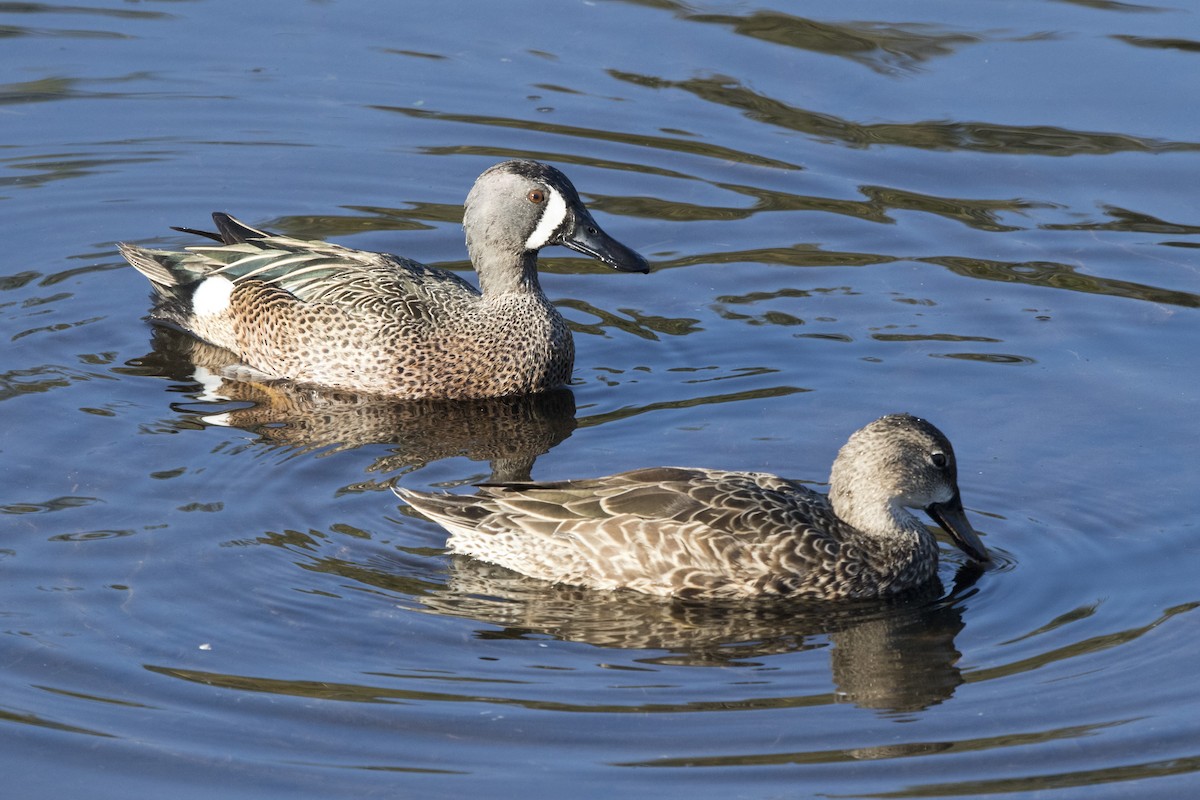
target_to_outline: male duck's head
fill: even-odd
[[[482,259],[500,257],[525,259],[549,245],[561,245],[594,258],[620,271],[648,273],[650,265],[641,255],[611,237],[596,223],[568,178],[556,168],[534,161],[513,160],[490,167],[477,179],[466,200],[463,225],[473,261],[479,267]]]

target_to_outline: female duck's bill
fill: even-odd
[[[950,535],[953,542],[965,553],[974,560],[983,563],[990,561],[990,555],[967,519],[958,491],[950,501],[943,503],[932,503],[924,509],[937,524]]]
[[[905,414],[887,415],[856,432],[839,453],[832,470],[829,496],[818,494],[796,482],[766,474],[683,468],[651,468],[583,481],[483,485],[476,497],[396,489],[397,495],[451,532],[448,548],[540,579],[601,589],[626,588],[659,595],[726,597],[785,595],[822,599],[883,597],[919,587],[937,574],[937,544],[931,532],[905,508],[920,508],[928,512],[972,559],[988,561],[987,551],[967,519],[960,500],[954,451],[945,436],[927,421]]]
[[[463,222],[468,250],[479,279],[479,290],[455,274],[399,257],[277,235],[245,225],[225,214],[213,214],[219,233],[180,229],[218,242],[175,252],[120,245],[124,257],[151,281],[157,297],[154,318],[229,350],[258,376],[398,397],[472,398],[534,393],[562,385],[570,379],[575,349],[568,325],[542,291],[536,270],[538,252],[546,246],[564,245],[623,272],[649,272],[644,257],[613,238],[597,224],[568,178],[555,168],[532,161],[508,161],[489,168],[477,179],[466,201]]]

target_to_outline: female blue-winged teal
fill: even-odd
[[[560,386],[570,379],[575,348],[567,324],[540,288],[536,267],[538,251],[548,245],[565,245],[622,271],[648,273],[647,260],[601,231],[566,176],[553,167],[530,161],[508,161],[489,168],[478,178],[466,200],[463,223],[468,251],[479,278],[479,291],[453,273],[394,256],[354,250],[318,241],[302,241],[251,228],[224,214],[213,214],[219,234],[181,229],[217,240],[221,244],[186,248],[182,253],[119,245],[124,258],[151,281],[158,297],[154,317],[231,351],[262,376],[399,397],[475,398],[530,393]]]
[[[965,515],[957,488],[955,455],[947,438],[929,422],[903,413],[882,417],[853,434],[833,462],[829,496],[818,494],[795,482],[767,474],[683,468],[650,468],[590,480],[481,486],[480,496],[422,493],[397,487],[398,496],[451,532],[448,548],[537,578],[599,589],[626,588],[657,595],[742,597],[780,595],[826,599],[882,597],[919,586],[935,576],[938,546],[931,532],[905,508],[923,508],[971,558],[985,563],[990,557]]]

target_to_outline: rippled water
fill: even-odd
[[[0,633],[0,766],[11,797],[553,797],[1188,797],[1200,790],[1200,706],[1193,683],[1197,634],[1197,388],[1200,129],[1194,100],[1200,37],[1195,9],[1103,0],[972,3],[382,2],[83,2],[0,4],[0,184],[6,252],[0,275]],[[117,239],[176,247],[217,208],[270,228],[468,270],[459,223],[463,196],[481,169],[512,156],[543,158],[568,172],[606,229],[656,263],[651,276],[619,275],[559,249],[543,258],[544,284],[576,328],[576,379],[570,390],[540,398],[465,404],[382,405],[351,396],[227,384],[220,401],[194,375],[221,355],[146,324],[148,286],[115,252]],[[903,410],[929,417],[955,441],[965,504],[998,564],[980,576],[947,546],[940,583],[924,596],[887,604],[689,603],[549,586],[443,553],[440,529],[398,505],[389,485],[456,487],[491,476],[580,477],[663,463],[761,469],[820,483],[848,433],[881,413]]]

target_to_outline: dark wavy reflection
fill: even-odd
[[[637,659],[640,663],[695,665],[732,664],[751,665],[768,656],[826,646],[826,637],[832,645],[831,664],[836,691],[833,695],[809,698],[807,703],[852,702],[860,706],[896,712],[918,710],[944,701],[964,681],[956,665],[960,657],[953,640],[963,625],[960,601],[940,598],[943,588],[936,582],[901,600],[881,603],[829,604],[795,602],[691,602],[630,592],[604,592],[544,583],[467,557],[453,557],[446,585],[418,599],[429,611],[486,622],[501,630],[479,632],[486,638],[521,638],[546,635],[606,648],[655,651]],[[958,577],[954,595],[964,595],[979,574],[975,568],[964,568]]]
[[[429,613],[473,620],[488,625],[474,634],[481,639],[517,639],[550,637],[610,649],[647,651],[635,659],[639,664],[687,666],[759,666],[765,657],[831,646],[832,691],[815,694],[716,700],[596,706],[565,701],[536,701],[512,696],[511,691],[485,698],[479,694],[479,679],[470,677],[472,699],[565,711],[620,711],[643,712],[715,711],[822,706],[847,702],[888,713],[908,713],[944,702],[964,681],[954,640],[964,626],[962,612],[980,572],[975,566],[961,567],[948,597],[937,580],[907,597],[881,602],[828,604],[773,600],[758,602],[685,601],[630,592],[606,592],[550,584],[463,556],[449,557],[444,584],[426,570],[404,564],[360,564],[336,558],[317,558],[309,568],[379,589],[387,595],[408,594],[412,599],[404,605]],[[455,694],[394,685],[340,685],[203,673],[154,667],[175,676],[234,689],[363,702],[389,702],[419,699],[458,701],[468,699]],[[295,533],[303,539],[265,542],[312,553],[312,538]],[[423,576],[397,574],[405,569]]]
[[[618,766],[647,767],[747,767],[795,764],[851,763],[864,760],[881,760],[928,755],[946,752],[974,752],[1051,744],[1089,738],[1106,729],[1130,720],[1118,722],[1064,727],[1029,733],[1011,733],[993,737],[982,737],[952,741],[920,741],[870,747],[761,754],[738,754],[695,757],[669,758],[623,763]],[[903,797],[929,797],[944,794],[939,792],[927,793],[908,789],[904,793],[888,794],[871,793],[870,797],[892,796]],[[959,792],[945,792],[948,797]],[[853,795],[831,795],[841,797],[849,797]]]
[[[348,210],[360,213],[349,215],[293,215],[278,217],[257,224],[268,230],[299,239],[325,241],[335,237],[374,232],[400,232],[435,229],[435,224],[460,224],[462,219],[462,206],[457,204],[445,204],[414,202],[402,209],[372,206],[342,206]]]
[[[683,14],[688,21],[726,26],[740,35],[770,43],[848,59],[881,73],[890,74],[898,70],[916,71],[923,62],[953,54],[963,46],[983,41],[983,35],[948,31],[933,25],[917,23],[844,22],[832,23],[794,16],[775,11],[756,11],[744,16],[716,14]]]
[[[767,387],[736,392],[716,394],[673,400],[668,400],[634,406],[628,406],[604,413],[586,416],[579,419],[579,426],[583,428],[604,424],[662,410],[675,410],[709,405],[775,398],[812,391],[812,389],[785,385]],[[776,371],[768,368],[764,372],[762,368],[753,368],[748,372],[737,376],[768,374]]]
[[[61,14],[73,16],[92,16],[121,19],[153,20],[174,18],[174,16],[165,12],[111,7],[97,7],[37,2],[0,2],[0,12],[14,14],[47,15]]]
[[[959,352],[959,353],[940,353],[929,354],[933,357],[940,358],[962,360],[1001,365],[1028,365],[1036,363],[1035,359],[1024,356],[1012,354]]]
[[[1102,208],[1111,221],[1103,223],[1045,224],[1039,226],[1043,230],[1076,231],[1106,231],[1166,234],[1200,234],[1200,226],[1169,222],[1148,214],[1105,204]]]
[[[104,39],[127,40],[136,38],[130,35],[113,31],[35,28],[20,26],[0,25],[0,39],[27,37],[75,39]],[[4,4],[0,4],[0,12],[5,11]]]
[[[1079,131],[1051,125],[1016,126],[981,122],[929,121],[906,123],[859,124],[834,115],[805,110],[751,90],[730,76],[715,76],[677,81],[615,70],[608,70],[614,78],[645,88],[683,90],[708,102],[738,110],[752,120],[854,147],[899,146],[938,151],[970,151],[1049,156],[1100,155],[1124,152],[1164,152],[1200,150],[1200,142],[1183,142],[1106,132]]]
[[[198,366],[219,382],[204,388],[206,395],[227,404],[175,404],[176,410],[186,413],[189,424],[219,425],[248,430],[258,435],[262,444],[289,454],[347,450],[371,444],[393,445],[392,454],[378,459],[366,469],[371,472],[407,471],[436,460],[461,456],[491,463],[493,480],[528,480],[535,459],[571,435],[576,426],[574,395],[565,389],[530,396],[468,401],[397,401],[390,398],[298,386],[285,381],[238,380],[233,354],[172,329],[154,328],[152,353],[129,362],[122,372],[162,377],[187,383],[187,391],[196,391],[195,371]]]
[[[102,502],[99,498],[84,496],[62,496],[39,502],[33,501],[0,503],[0,514],[11,515],[41,514],[74,509],[93,505]]]
[[[1200,307],[1200,295],[1127,281],[1082,274],[1071,265],[1053,262],[1009,262],[963,257],[944,256],[923,258],[917,260],[946,267],[958,275],[986,280],[1017,283],[1094,294],[1106,295],[1186,307]]]
[[[0,401],[15,399],[31,394],[37,394],[71,386],[76,383],[97,380],[112,380],[112,376],[64,365],[46,364],[20,369],[16,369],[0,372]],[[26,331],[19,335],[25,335],[33,331]]]
[[[660,703],[648,702],[632,705],[574,702],[567,700],[541,700],[510,696],[520,691],[518,681],[452,677],[424,674],[375,675],[377,682],[372,684],[337,683],[328,681],[290,680],[212,672],[150,664],[143,667],[153,673],[203,685],[231,690],[344,702],[400,704],[421,703],[466,703],[516,707],[534,710],[583,713],[628,714],[734,711],[780,707],[800,707],[814,704],[798,698],[788,698],[789,703],[756,699],[743,701],[697,701],[678,703]],[[438,691],[422,688],[398,688],[393,685],[379,685],[386,682],[454,688],[454,684],[462,683],[463,691]],[[492,684],[492,691],[486,694],[482,687]]]
[[[873,333],[870,338],[877,341],[894,342],[964,342],[999,343],[1004,340],[981,336],[973,336],[950,334],[893,334]]]
[[[80,734],[107,738],[115,735],[99,730],[86,728],[52,720],[38,714],[20,711],[11,711],[0,707],[0,720],[6,723],[23,725],[75,734]]]
[[[1024,214],[1032,209],[1049,208],[1053,205],[1020,199],[1004,200],[985,200],[934,196],[891,187],[866,185],[857,188],[867,200],[854,200],[798,194],[734,183],[713,182],[711,185],[751,199],[754,203],[743,206],[705,206],[664,199],[639,197],[605,197],[589,201],[589,206],[609,213],[678,222],[743,220],[763,212],[820,211],[881,223],[893,224],[897,221],[890,211],[918,211],[958,222],[975,229],[993,232],[1005,232],[1022,229],[1002,221],[1003,214]]]
[[[1057,262],[1036,261],[1020,262],[992,260],[965,256],[930,256],[910,259],[915,261],[942,266],[961,276],[984,280],[1023,284],[1093,294],[1105,295],[1191,308],[1200,307],[1200,294],[1101,276],[1083,274],[1073,265]],[[812,245],[797,244],[791,247],[783,247],[696,254],[674,259],[656,260],[655,271],[701,264],[731,264],[748,263],[782,265],[798,267],[860,267],[888,264],[907,259],[889,255],[825,250]],[[1191,243],[1172,243],[1179,247],[1194,247]]]
[[[58,76],[42,78],[30,81],[0,84],[0,106],[40,102],[51,102],[74,99],[113,99],[129,97],[131,93],[106,91],[92,91],[82,87],[91,84],[101,84],[108,85],[143,81],[150,76],[146,73],[138,72],[117,77],[101,79],[88,79]]]
[[[37,188],[55,181],[90,176],[118,170],[131,165],[151,163],[166,160],[170,154],[160,151],[155,153],[130,156],[116,156],[77,152],[56,153],[21,156],[14,158],[0,159],[0,166],[7,174],[0,175],[0,187],[11,188]],[[6,102],[0,94],[0,106]]]
[[[772,247],[697,254],[673,259],[654,260],[654,268],[656,272],[672,268],[704,264],[708,265],[749,263],[803,267],[857,267],[893,263],[902,259],[895,256],[844,251],[832,251],[808,244],[798,243],[791,246]]]
[[[522,159],[532,159],[560,165],[578,165],[618,172],[628,172],[684,180],[699,180],[693,176],[659,165],[644,163],[634,163],[566,152],[470,144],[423,146],[418,149],[422,154],[437,156],[472,156],[493,158],[497,160]],[[588,194],[588,205],[592,208],[594,195]]]
[[[1168,8],[1150,5],[1121,2],[1117,0],[1054,0],[1057,2],[1105,11],[1111,11],[1129,13],[1159,13],[1168,11]]]
[[[971,681],[985,681],[1027,673],[1061,662],[1102,652],[1133,643],[1175,617],[1193,612],[1200,608],[1200,602],[1189,602],[1167,608],[1156,618],[1145,624],[1085,638],[1035,655],[1022,660],[975,671],[971,677]],[[1011,641],[1019,641],[1087,619],[1090,615],[1091,607],[1086,606],[1064,615],[1052,622]]]
[[[1157,760],[1147,760],[1119,766],[1069,771],[1050,771],[1020,777],[914,785],[901,791],[871,793],[871,798],[894,798],[1007,795],[1036,792],[1041,793],[1075,787],[1089,787],[1091,794],[1100,792],[1100,787],[1109,784],[1120,784],[1195,773],[1200,772],[1200,754],[1186,757]],[[1144,786],[1129,788],[1129,797],[1150,796]]]
[[[1157,49],[1177,50],[1187,52],[1200,53],[1200,41],[1177,38],[1158,38],[1127,35],[1115,35],[1111,38],[1139,47]]]
[[[569,320],[571,329],[578,333],[597,335],[604,335],[607,330],[618,330],[644,339],[658,341],[661,335],[674,336],[682,336],[702,330],[699,319],[691,318],[673,318],[646,314],[635,309],[627,308],[619,309],[620,314],[605,310],[583,300],[566,298],[556,301],[556,305],[561,308],[568,308],[585,313],[595,318],[594,323],[577,320]]]
[[[896,223],[889,211],[919,211],[959,222],[971,228],[993,232],[1021,230],[1002,221],[1001,214],[1023,214],[1032,209],[1047,208],[1051,205],[1019,199],[1005,200],[988,200],[942,197],[889,187],[866,185],[857,188],[868,199],[863,201],[800,195],[757,187],[726,183],[715,183],[719,187],[754,199],[754,206],[742,210],[741,217],[747,217],[760,212],[789,211],[819,211],[838,214],[880,223]]]
[[[740,163],[791,170],[803,169],[799,165],[685,138],[653,136],[558,124],[536,120],[473,114],[461,114],[414,108],[377,105],[371,107],[380,110],[398,113],[415,118],[503,128],[513,128],[585,139],[595,139],[649,148],[673,151]]]

